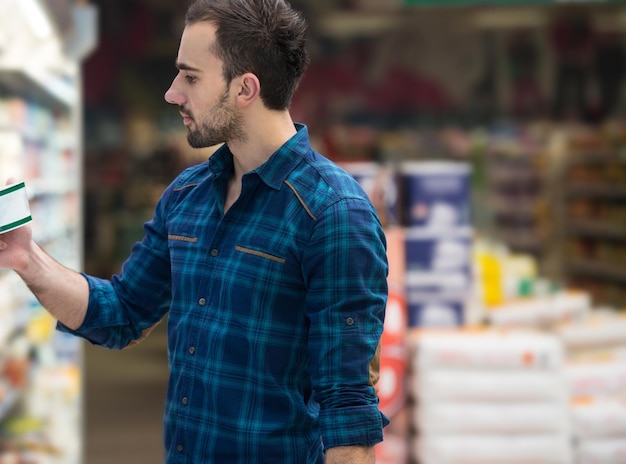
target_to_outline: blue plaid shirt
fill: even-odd
[[[354,178],[311,149],[306,126],[297,125],[298,132],[263,165],[243,177],[241,196],[225,215],[223,209],[229,177],[233,171],[232,153],[224,145],[204,163],[185,170],[166,190],[156,206],[154,218],[145,224],[145,236],[133,249],[121,272],[109,281],[86,276],[91,290],[85,323],[74,333],[107,348],[121,349],[139,341],[169,310],[168,335],[170,376],[164,421],[166,463],[254,463],[299,464],[323,462],[323,448],[347,445],[374,445],[382,440],[382,428],[389,421],[379,410],[374,384],[387,295],[385,237],[373,206]]]

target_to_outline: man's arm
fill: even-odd
[[[378,408],[375,384],[378,374],[379,345],[382,332],[387,294],[387,268],[384,233],[369,202],[363,199],[347,199],[335,203],[318,216],[303,261],[307,282],[306,309],[310,324],[308,341],[309,345],[311,377],[316,399],[320,405],[319,421],[323,444],[329,453],[327,463],[344,463],[342,453],[366,463],[370,448],[383,440],[383,428],[388,421]]]
[[[80,274],[60,264],[50,256],[32,240],[32,231],[30,224],[0,235],[0,267],[14,270],[22,279],[44,307],[57,319],[71,329],[76,329],[81,325],[85,317],[89,298],[89,287],[85,278]]]
[[[375,455],[373,447],[355,446],[341,446],[327,449],[325,453],[325,464],[375,464]]]

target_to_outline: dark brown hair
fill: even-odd
[[[276,110],[286,109],[309,62],[309,56],[305,47],[306,41],[307,25],[302,15],[283,0],[197,0],[189,7],[186,17],[186,25],[207,21],[216,26],[216,42],[214,52],[223,62],[223,71],[227,84],[235,77],[248,72],[255,73],[261,84],[260,96],[266,107]]]

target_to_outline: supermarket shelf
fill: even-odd
[[[600,222],[589,220],[577,220],[573,221],[568,221],[568,232],[570,235],[583,236],[621,240],[626,240],[626,226],[622,226],[614,224]]]
[[[80,63],[61,53],[57,56],[57,40],[60,46],[61,37],[53,36],[45,41],[20,39],[20,14],[11,19],[5,13],[6,25],[15,25],[15,33],[9,33],[0,61],[0,129],[12,146],[0,154],[0,165],[14,177],[26,180],[33,220],[33,236],[46,251],[63,263],[81,254],[78,240],[81,224],[81,182],[80,178],[81,146],[79,113],[81,92],[79,84]],[[42,331],[53,329],[38,318],[41,308],[26,287],[18,288],[24,283],[13,273],[0,272],[0,294],[3,306],[0,318],[0,368],[9,359],[25,355],[30,357],[32,349],[41,347],[46,365],[31,364],[20,380],[11,379],[13,373],[0,369],[0,427],[9,419],[35,418],[45,425],[41,436],[28,438],[43,443],[57,423],[67,424],[67,429],[59,440],[67,441],[67,449],[60,444],[59,455],[37,458],[37,462],[72,463],[76,443],[81,441],[80,434],[73,430],[80,427],[81,412],[75,396],[80,393],[78,388],[65,386],[75,379],[76,368],[71,372],[60,369],[67,361],[69,353],[81,348],[43,338]],[[55,400],[45,407],[32,408],[48,388],[63,394],[63,406],[57,406]],[[11,455],[11,462],[32,462],[31,456],[21,456],[22,449],[16,446],[18,456]],[[21,443],[20,436],[8,438],[9,442]],[[15,0],[15,6],[26,3]],[[9,13],[6,3],[3,12]]]
[[[542,178],[540,174],[531,170],[515,167],[517,168],[492,168],[492,169],[489,175],[490,179],[493,184],[503,185],[507,186],[511,184],[534,185],[542,182]]]
[[[540,234],[531,230],[527,232],[521,232],[505,231],[501,229],[497,234],[499,238],[509,245],[512,249],[537,252],[541,251],[547,246],[545,234]]]
[[[13,94],[21,95],[28,99],[32,99],[54,110],[61,111],[70,111],[73,106],[77,103],[78,94],[74,83],[68,82],[58,77],[50,75],[46,76],[42,76],[25,70],[19,70],[3,69],[0,75],[0,85]]]
[[[9,321],[5,319],[2,320],[2,326],[0,329],[0,346],[6,348],[9,341],[14,335],[25,328],[28,322],[28,316],[26,312],[18,312],[18,313],[13,320]]]
[[[489,200],[489,207],[496,215],[511,217],[536,217],[541,208],[539,201],[535,195],[522,198],[518,198],[512,199],[505,195],[500,195],[492,194]]]
[[[607,164],[614,165],[626,166],[626,155],[621,152],[610,150],[597,151],[580,153],[578,153],[567,160],[568,167],[584,166],[605,165]]]
[[[12,409],[19,399],[21,393],[19,389],[8,388],[0,398],[0,421],[2,421]],[[0,387],[0,393],[2,393],[2,387]]]
[[[616,185],[613,183],[608,182],[604,183],[584,183],[571,183],[567,186],[566,191],[567,195],[571,197],[575,196],[578,197],[582,196],[589,197],[593,197],[613,199],[621,199],[626,198],[626,186],[620,185]]]
[[[626,283],[626,271],[623,266],[620,266],[603,262],[578,258],[579,259],[569,259],[566,264],[569,273],[617,281],[622,283]]]
[[[28,195],[31,200],[40,196],[55,195],[63,195],[69,193],[76,192],[76,183],[74,179],[69,179],[60,177],[53,179],[40,179],[29,181],[27,187]]]

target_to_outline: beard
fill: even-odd
[[[218,102],[207,112],[207,116],[197,120],[193,115],[191,115],[196,125],[196,129],[189,128],[187,136],[187,140],[190,146],[194,148],[204,148],[230,141],[244,139],[243,124],[241,116],[233,107],[228,104],[228,90],[220,98]]]

